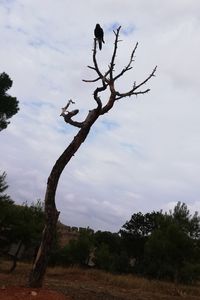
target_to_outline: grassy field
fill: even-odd
[[[96,270],[89,270],[77,268],[63,268],[57,267],[55,268],[49,268],[45,279],[44,286],[47,288],[59,291],[73,299],[81,299],[88,300],[93,299],[112,300],[110,299],[124,300],[128,299],[133,300],[173,300],[182,298],[189,300],[200,300],[200,285],[192,286],[176,285],[171,283],[152,280],[149,280],[131,275],[115,275]],[[5,287],[14,286],[25,286],[27,282],[27,277],[31,266],[20,262],[12,275],[7,272],[10,262],[0,262],[0,287],[7,286]]]

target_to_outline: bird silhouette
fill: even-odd
[[[104,34],[103,30],[99,24],[96,24],[96,26],[94,32],[95,38],[97,39],[99,46],[100,51],[102,48],[102,42],[105,43],[104,40]]]

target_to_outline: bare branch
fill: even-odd
[[[70,99],[67,103],[67,105],[66,106],[62,108],[62,113],[59,115],[62,116],[64,118],[65,122],[70,124],[76,127],[81,128],[83,124],[83,122],[77,122],[72,120],[71,118],[77,114],[78,114],[79,110],[77,109],[70,112],[68,111],[67,110],[70,105],[71,104],[75,104],[75,102]]]
[[[80,112],[79,111],[78,109],[77,109],[70,112],[66,112],[68,113],[61,116],[63,116],[66,123],[70,123],[69,124],[74,126],[80,128],[83,126],[84,122],[77,122],[72,120],[71,118]]]
[[[61,112],[60,116],[64,116],[65,114],[65,113],[70,105],[71,104],[75,104],[74,100],[73,102],[72,99],[70,99],[65,107],[61,108],[62,110],[62,114]]]
[[[96,38],[94,38],[94,42],[93,57],[93,62],[95,67],[93,68],[94,67],[90,67],[95,70],[101,79],[103,79],[103,74],[100,72],[96,58],[96,54],[97,50],[96,51],[97,47],[97,42]]]
[[[121,27],[120,25],[119,27],[118,27],[116,32],[114,31],[113,31],[115,35],[115,39],[114,46],[113,54],[111,59],[110,68],[110,79],[112,82],[113,78],[113,75],[115,63],[116,54],[117,50],[117,46],[119,41],[119,34]]]
[[[91,66],[86,66],[89,68],[96,71],[96,68]]]
[[[108,112],[113,106],[116,99],[116,92],[114,88],[114,82],[109,84],[110,92],[111,92],[110,95],[109,99],[105,106],[101,109],[101,115],[102,115]]]
[[[89,64],[87,67],[95,71],[98,75],[98,77],[92,80],[86,80],[84,79],[81,81],[86,82],[95,82],[101,79],[102,80],[107,83],[109,83],[108,79],[106,78],[107,76],[110,72],[110,67],[109,70],[103,75],[99,69],[96,57],[97,49],[97,40],[98,39],[94,38],[94,45],[93,54],[93,58],[94,68],[93,66],[89,66]]]
[[[117,96],[115,100],[119,100],[119,99],[127,97],[131,97],[132,95],[136,95],[136,96],[140,94],[144,94],[149,92],[150,90],[151,89],[147,89],[143,91],[133,92],[130,91],[126,93],[122,93],[116,92],[116,96]]]
[[[110,71],[110,68],[103,76],[103,78],[99,77],[95,78],[97,79],[91,80],[86,80],[84,79],[81,81],[86,82],[91,82],[89,83],[94,82],[95,82],[101,79],[104,81],[102,82],[107,82],[108,84],[108,82],[107,78],[106,78]]]
[[[124,75],[124,73],[132,69],[132,64],[134,61],[134,57],[136,50],[138,46],[138,41],[136,44],[133,50],[132,50],[130,58],[127,65],[125,66],[119,74],[114,77],[113,75],[114,71],[116,55],[117,53],[118,43],[120,42],[119,37],[121,26],[119,26],[116,31],[113,31],[115,35],[114,47],[108,71],[103,75],[99,69],[96,57],[97,49],[97,42],[94,38],[93,61],[94,66],[88,66],[89,69],[95,70],[98,75],[98,77],[92,80],[82,80],[85,82],[97,82],[98,80],[102,80],[102,87],[97,87],[93,94],[94,98],[97,103],[97,107],[101,109],[101,114],[108,112],[113,106],[115,101],[125,97],[129,97],[133,95],[136,95],[148,93],[151,89],[141,90],[137,90],[142,86],[146,84],[154,75],[156,70],[156,66],[150,75],[143,81],[138,85],[134,82],[133,86],[128,92],[122,93],[115,90],[114,84],[117,79]],[[100,98],[99,93],[106,89],[109,86],[111,93],[108,101],[104,107],[102,107],[102,103]],[[106,78],[109,74],[110,79]]]
[[[84,79],[81,81],[89,83],[90,82],[95,82],[101,79],[100,77],[97,78],[93,80],[84,80]]]
[[[95,90],[93,95],[95,100],[97,103],[99,109],[103,108],[102,107],[102,103],[99,96],[98,95],[99,93],[105,90],[106,90],[108,85],[102,80],[102,87],[97,87]]]
[[[138,46],[138,42],[137,42],[131,54],[130,60],[126,67],[116,76],[114,77],[114,81],[118,79],[120,77],[127,71],[132,69],[131,64],[133,63],[134,59],[133,60],[134,56],[134,55]]]
[[[156,73],[157,65],[153,70],[151,74],[142,82],[140,84],[135,86],[134,89],[136,90],[137,89],[146,83],[153,77],[155,76],[155,71]]]
[[[133,95],[136,95],[148,93],[150,90],[151,89],[147,89],[143,91],[136,91],[137,89],[147,83],[151,78],[155,76],[155,71],[156,73],[157,65],[153,70],[151,74],[142,82],[140,84],[136,85],[135,81],[133,87],[133,88],[127,92],[125,93],[120,93],[116,91],[116,100],[120,100],[119,99]]]

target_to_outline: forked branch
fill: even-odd
[[[134,82],[133,88],[127,92],[123,93],[117,92],[116,90],[116,100],[120,100],[119,99],[134,95],[144,94],[149,92],[150,90],[151,89],[146,89],[142,91],[137,90],[142,86],[146,84],[151,78],[155,76],[155,71],[156,73],[157,66],[156,66],[151,73],[144,81],[137,85],[136,86],[136,82]]]
[[[125,68],[116,76],[114,77],[114,81],[115,81],[120,77],[126,72],[132,69],[132,66],[131,65],[134,61],[134,57],[136,50],[138,46],[138,42],[137,42],[131,54],[131,56],[129,62]]]
[[[115,89],[115,82],[127,72],[133,68],[134,57],[138,46],[138,41],[131,53],[130,58],[126,66],[115,76],[114,75],[115,60],[117,54],[118,44],[120,41],[119,37],[121,26],[113,33],[115,34],[114,47],[109,66],[107,72],[102,72],[99,67],[97,60],[97,49],[96,40],[94,40],[93,59],[93,66],[87,66],[93,70],[97,73],[98,77],[92,80],[82,80],[85,82],[96,82],[102,80],[103,84],[103,88],[96,88],[94,94],[94,98],[100,108],[101,102],[99,94],[100,93],[105,90],[109,87],[110,92],[110,96],[107,102],[101,110],[101,114],[108,112],[113,106],[115,101],[120,99],[134,95],[144,94],[149,92],[151,90],[148,88],[143,90],[139,89],[144,85],[154,76],[156,71],[156,66],[153,70],[149,76],[139,84],[134,83],[132,88],[128,91],[123,93]]]
[[[70,112],[67,109],[69,108],[70,104],[75,104],[75,102],[70,99],[67,103],[65,107],[61,108],[62,110],[61,114],[60,115],[61,117],[62,115],[66,123],[70,123],[69,124],[74,126],[80,128],[83,126],[83,122],[77,122],[72,120],[71,118],[80,112],[79,111],[78,109],[77,109]]]
[[[114,105],[115,101],[127,97],[148,93],[150,90],[149,88],[143,89],[142,88],[151,78],[155,76],[156,68],[158,67],[155,67],[148,77],[137,85],[135,80],[131,89],[125,92],[121,92],[116,90],[115,85],[116,80],[122,77],[125,73],[133,68],[134,57],[138,46],[138,41],[136,44],[131,53],[130,58],[126,66],[115,76],[114,75],[115,62],[118,48],[118,44],[121,40],[119,38],[121,26],[119,26],[115,32],[114,30],[115,37],[113,50],[110,62],[106,71],[102,71],[99,66],[97,59],[97,52],[98,54],[97,45],[97,41],[95,37],[94,41],[94,45],[92,58],[93,60],[93,66],[88,66],[88,68],[95,71],[97,75],[97,77],[93,79],[83,80],[85,82],[90,83],[94,83],[100,81],[102,82],[102,85],[97,87],[94,91],[93,95],[94,99],[97,104],[97,108],[95,109],[98,114],[98,116],[107,113]],[[70,112],[68,110],[66,114],[65,110],[61,115],[64,117],[64,121],[72,125],[80,128],[83,127],[86,121],[80,122],[73,121],[72,118],[80,111],[74,110]],[[103,92],[109,88],[110,93],[107,102],[103,104],[100,95]]]

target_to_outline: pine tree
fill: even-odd
[[[7,128],[8,124],[11,123],[7,120],[9,119],[18,112],[19,109],[18,104],[17,98],[11,96],[7,94],[7,90],[11,88],[12,86],[12,81],[9,76],[5,73],[4,72],[0,74],[0,131]]]

